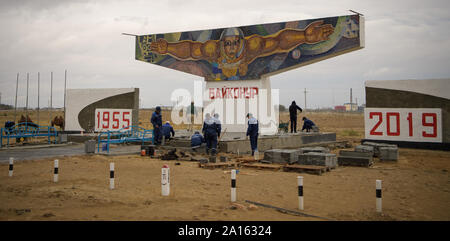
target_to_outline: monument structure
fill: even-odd
[[[226,28],[136,36],[136,59],[142,61],[199,76],[205,80],[205,87],[202,91],[204,114],[213,112],[218,113],[224,129],[230,132],[245,132],[246,124],[245,117],[246,113],[251,112],[260,120],[260,128],[272,133],[278,126],[278,115],[274,106],[278,105],[278,92],[271,91],[270,76],[356,50],[364,48],[364,17],[359,14],[324,18]]]
[[[410,79],[408,80],[371,80],[365,82],[366,94],[365,123],[365,137],[367,141],[397,144],[398,146],[420,148],[450,150],[450,131],[448,127],[450,126],[450,79]]]
[[[88,132],[115,131],[133,125],[138,125],[139,119],[139,88],[103,88],[101,89],[67,89],[67,100],[65,116],[66,124],[66,132],[71,133]]]

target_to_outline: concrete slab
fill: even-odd
[[[264,152],[264,160],[273,163],[287,164],[285,163],[292,164],[296,162],[297,162],[298,156],[298,155],[302,153],[298,150],[292,149],[271,149],[273,150],[268,150]]]
[[[398,146],[393,144],[381,143],[371,142],[365,141],[367,142],[363,142],[363,145],[368,146],[373,146],[374,148],[374,155],[375,157],[379,157],[380,155],[380,147],[394,147],[398,148]]]
[[[331,142],[336,141],[336,133],[299,133],[290,135],[285,134],[283,135],[259,136],[258,140],[258,150],[261,152],[273,149],[293,149],[301,147],[308,144],[317,143]],[[230,136],[230,138],[222,138],[218,145],[220,152],[235,153],[239,150],[239,154],[246,153],[251,153],[250,142],[248,139],[237,136]],[[166,145],[175,147],[183,147],[187,148],[190,147],[190,137],[185,137],[181,138],[176,138]]]
[[[298,159],[297,163],[301,165],[307,165],[326,166],[332,168],[338,167],[337,158],[335,154],[328,153],[324,153],[310,152],[298,155]]]
[[[339,156],[338,159],[338,164],[341,166],[359,166],[368,167],[372,165],[373,163],[373,158],[372,156],[368,157],[356,156]]]
[[[301,153],[317,152],[320,153],[328,153],[331,151],[328,148],[324,147],[305,147],[297,149],[301,151]]]
[[[354,150],[357,152],[365,153],[369,153],[373,156],[375,152],[375,148],[374,146],[366,145],[358,145],[356,146],[355,146]]]
[[[398,159],[398,148],[396,147],[380,147],[379,149],[380,153],[380,157],[379,155],[380,160],[387,161],[397,161]]]
[[[373,153],[369,152],[350,151],[346,150],[340,150],[339,153],[340,156],[345,156],[358,157],[371,158],[373,157]]]

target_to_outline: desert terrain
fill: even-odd
[[[237,203],[230,203],[230,169],[209,170],[198,167],[198,162],[153,159],[147,156],[134,155],[118,156],[90,155],[59,158],[59,182],[53,183],[53,158],[37,160],[19,161],[15,163],[13,177],[8,177],[8,164],[0,164],[0,220],[124,220],[215,221],[219,220],[232,221],[250,220],[269,221],[335,220],[366,221],[378,220],[382,221],[421,220],[427,221],[450,220],[450,152],[434,150],[399,148],[399,161],[381,161],[377,159],[372,167],[338,167],[320,176],[312,174],[241,168],[237,176]],[[362,113],[337,113],[307,112],[299,115],[299,125],[301,129],[301,117],[306,116],[319,125],[321,131],[337,133],[337,139],[349,141],[356,146],[364,136],[364,118]],[[161,168],[165,163],[170,167],[170,195],[166,197],[161,196]],[[270,205],[319,217],[308,217],[283,213],[269,208],[251,205],[246,200]],[[383,210],[381,214],[376,212],[375,180],[382,180]],[[304,211],[298,211],[297,176],[304,176]],[[115,162],[115,189],[109,190],[109,162]],[[140,114],[140,125],[148,128],[151,111],[147,109]],[[0,113],[0,123],[11,117],[12,111]],[[41,120],[48,123],[47,113],[41,112]],[[288,113],[283,113],[282,122],[288,119]],[[163,119],[167,120],[168,113],[163,113]],[[187,126],[175,126],[176,130]],[[339,149],[333,149],[332,153],[338,153]]]

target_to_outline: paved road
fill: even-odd
[[[85,154],[84,148],[84,144],[72,144],[74,145],[69,145],[57,147],[49,147],[37,148],[39,147],[34,148],[20,149],[16,148],[7,150],[0,150],[0,163],[5,163],[9,162],[9,157],[14,157],[14,161],[27,160],[32,160],[46,158],[62,156],[66,156],[81,155]]]
[[[86,154],[85,151],[85,144],[70,144],[72,145],[58,146],[47,147],[37,148],[39,147],[31,148],[16,148],[6,149],[0,150],[0,163],[9,163],[9,158],[13,156],[15,161],[28,160],[35,160],[39,159],[56,157],[69,156],[82,155]],[[110,147],[110,155],[130,154],[139,153],[140,151],[140,145],[123,145],[123,146]],[[101,154],[106,154],[106,152],[102,152]]]

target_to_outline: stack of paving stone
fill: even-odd
[[[335,154],[319,152],[309,152],[298,155],[298,158],[297,163],[301,165],[307,165],[326,166],[332,168],[336,168],[338,164],[337,162],[337,158]]]
[[[374,146],[366,145],[357,145],[356,147],[355,145],[354,151],[357,152],[368,153],[372,155],[370,156],[375,156],[375,150]]]
[[[331,151],[327,148],[323,147],[305,147],[297,149],[300,150],[302,154],[309,153],[309,152],[324,153],[328,153]]]
[[[355,147],[354,151],[341,150],[339,154],[338,160],[338,164],[344,166],[365,166],[367,167],[373,165],[373,157],[377,157],[381,160],[389,160],[394,161],[398,160],[398,149],[397,145],[382,143],[368,142],[364,142],[363,145],[359,145]]]
[[[361,152],[357,150],[353,151],[342,150],[339,152],[338,163],[341,166],[361,166],[368,167],[372,165],[373,163],[373,153],[369,152]]]
[[[301,152],[300,150],[296,149],[272,149],[264,152],[264,159],[259,162],[263,163],[267,163],[272,164],[270,163],[287,164],[292,164],[297,162],[297,156],[302,153]]]
[[[381,161],[382,160],[385,160],[394,161],[398,160],[398,146],[393,144],[380,143],[370,142],[364,142],[363,145],[365,146],[369,146],[373,147],[374,151],[374,157],[379,157]]]

